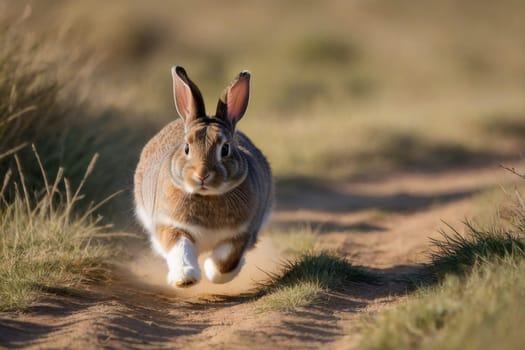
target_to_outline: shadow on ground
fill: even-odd
[[[305,228],[305,226],[310,228],[315,232],[321,234],[332,232],[364,233],[375,232],[382,232],[387,230],[387,228],[378,224],[375,224],[364,221],[360,221],[346,224],[344,223],[337,223],[332,221],[310,220],[306,221],[276,219],[269,225],[270,227],[269,231],[273,231],[275,230],[279,232]]]
[[[417,195],[405,193],[398,193],[390,195],[373,195],[345,192],[338,188],[338,184],[310,178],[299,177],[279,178],[276,183],[277,189],[277,210],[297,210],[301,209],[330,212],[352,212],[371,209],[397,213],[421,211],[435,204],[442,204],[462,199],[473,194],[478,190],[453,191],[428,195]]]

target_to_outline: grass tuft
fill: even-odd
[[[300,306],[308,305],[320,297],[322,292],[329,290],[340,290],[352,283],[377,283],[379,278],[363,268],[354,266],[344,258],[327,251],[323,251],[319,253],[306,253],[293,260],[286,261],[283,265],[281,273],[270,274],[271,281],[261,287],[261,292],[264,296],[259,301],[258,310],[262,311],[273,310],[292,310]]]
[[[299,307],[308,305],[317,300],[325,289],[318,282],[312,281],[298,281],[296,284],[292,285],[283,286],[276,288],[271,292],[259,300],[256,310],[260,312],[269,311],[291,311]]]
[[[305,253],[297,259],[288,261],[283,264],[283,273],[274,279],[273,286],[279,286],[292,285],[299,281],[309,281],[318,282],[323,288],[338,289],[352,282],[369,282],[373,280],[372,274],[360,267],[353,266],[347,259],[330,252],[323,251],[319,253]]]
[[[53,181],[49,181],[43,172],[46,185],[44,190],[32,196],[28,191],[19,160],[15,158],[19,168],[21,182],[12,183],[15,195],[10,201],[0,198],[0,230],[2,234],[0,244],[0,310],[22,309],[30,305],[37,297],[37,291],[67,290],[81,282],[109,279],[109,271],[106,264],[107,258],[116,254],[106,240],[110,237],[102,232],[107,228],[99,224],[100,218],[94,218],[93,213],[95,206],[80,215],[75,214],[74,208],[82,198],[80,192],[82,187],[71,189],[61,170]],[[89,169],[95,164],[93,159]],[[63,186],[65,190],[59,191]]]
[[[467,230],[466,235],[461,235],[458,231],[451,227],[452,233],[451,234],[441,231],[444,240],[432,240],[435,249],[431,256],[432,259],[431,268],[438,278],[450,273],[457,274],[463,274],[467,273],[477,264],[496,259],[503,259],[509,257],[514,257],[525,258],[525,242],[519,233],[506,232],[498,227],[494,227],[490,229],[481,229],[477,228],[470,222],[465,223]]]

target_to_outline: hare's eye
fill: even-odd
[[[229,156],[230,152],[230,145],[228,143],[224,143],[221,149],[221,157],[225,157]]]
[[[189,144],[185,144],[184,151],[187,156],[189,153]]]

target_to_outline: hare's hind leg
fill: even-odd
[[[200,282],[201,275],[198,263],[198,254],[194,243],[183,231],[169,226],[161,226],[157,228],[156,233],[162,247],[165,252],[164,256],[168,266],[169,271],[167,277],[168,284],[178,287],[188,287]]]
[[[204,261],[204,269],[207,279],[214,283],[225,283],[231,281],[240,271],[244,263],[244,254],[247,246],[250,239],[250,235],[243,235],[230,239],[222,241],[215,246],[210,256]]]

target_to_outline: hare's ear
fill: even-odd
[[[201,117],[205,117],[205,108],[202,95],[198,88],[188,77],[186,72],[182,66],[175,66],[171,69],[173,81],[173,91],[176,108],[178,113],[185,122]]]
[[[242,71],[229,86],[225,89],[220,98],[217,106],[216,117],[229,122],[234,128],[238,121],[242,118],[246,110],[249,101],[250,89],[250,71]]]

